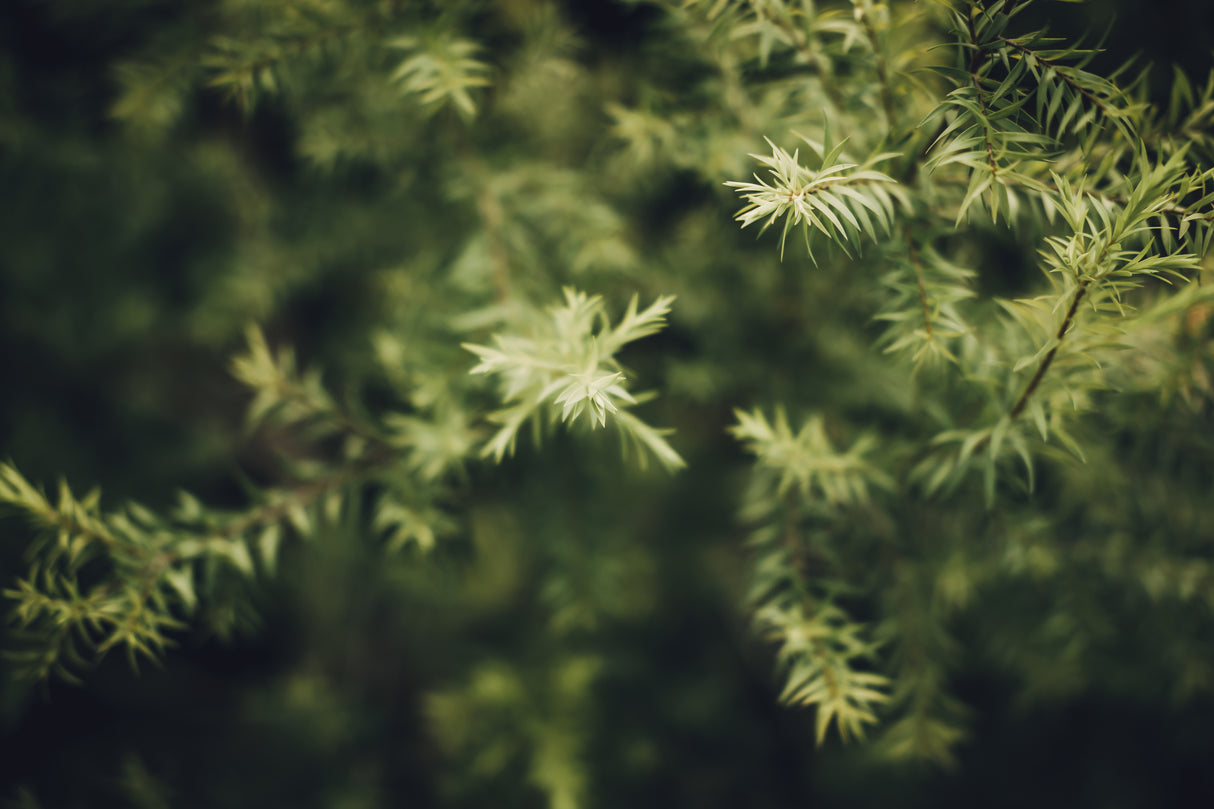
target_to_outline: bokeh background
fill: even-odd
[[[79,686],[55,682],[31,686],[5,676],[0,697],[0,797],[18,806],[246,807],[543,806],[549,801],[510,730],[540,721],[557,750],[565,733],[586,770],[554,777],[589,780],[588,806],[769,807],[1214,806],[1214,703],[1206,696],[1175,704],[1154,693],[1132,701],[1095,690],[1028,702],[990,656],[959,662],[954,691],[973,711],[955,770],[876,764],[855,746],[813,745],[812,715],[776,705],[768,651],[747,632],[736,573],[745,553],[734,513],[742,458],[723,430],[747,391],[796,392],[809,384],[757,366],[724,385],[703,369],[705,356],[740,365],[759,355],[795,358],[779,316],[721,327],[716,346],[689,339],[676,326],[629,358],[636,368],[655,369],[675,355],[680,392],[662,415],[681,432],[691,469],[674,479],[628,478],[561,438],[505,475],[471,471],[475,519],[493,524],[498,540],[455,578],[410,554],[386,554],[351,521],[287,551],[280,575],[257,586],[244,628],[228,638],[186,631],[162,664],[133,673],[122,658],[108,659]],[[247,398],[226,365],[250,320],[340,381],[372,365],[369,333],[407,321],[394,302],[424,300],[424,267],[450,259],[469,214],[465,202],[426,188],[427,155],[439,148],[416,127],[383,165],[422,176],[401,199],[373,160],[326,171],[322,141],[271,102],[250,113],[206,88],[190,93],[169,134],[140,132],[116,116],[118,66],[164,44],[165,34],[208,12],[209,0],[5,0],[0,6],[0,451],[33,480],[103,487],[108,503],[132,498],[162,508],[181,487],[216,505],[240,507],[243,476],[270,475],[269,447],[241,427]],[[583,146],[592,160],[608,161],[600,94],[645,69],[692,70],[686,64],[663,64],[661,15],[647,6],[601,0],[563,0],[552,12],[577,39],[569,94],[568,131],[518,141],[518,150]],[[1107,68],[1134,54],[1154,64],[1152,91],[1166,98],[1173,61],[1201,79],[1211,68],[1214,10],[1202,0],[1105,0],[1084,4],[1040,3],[1033,11],[1063,35],[1103,36]],[[713,211],[675,237],[687,243],[733,229],[721,191],[688,171],[673,171],[630,197],[647,249],[658,250],[686,210]],[[24,570],[28,535],[20,519],[0,519],[0,577],[6,586]],[[563,570],[587,567],[586,579],[546,584],[555,594],[531,598],[555,558]],[[450,238],[410,222],[420,206],[450,219]],[[559,660],[545,646],[553,612],[569,631]],[[521,499],[551,506],[522,516],[502,506]],[[686,286],[714,283],[711,270],[686,269]],[[570,596],[604,585],[589,609]],[[386,272],[405,288],[385,298]]]

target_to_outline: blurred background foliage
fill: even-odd
[[[801,272],[728,221],[736,203],[721,181],[746,176],[771,119],[790,129],[821,114],[739,103],[727,81],[705,78],[707,58],[653,6],[605,0],[503,0],[442,3],[215,0],[7,0],[0,10],[0,451],[33,480],[104,486],[106,499],[166,506],[180,487],[217,506],[243,506],[242,479],[273,480],[272,435],[242,429],[247,396],[227,370],[249,321],[317,367],[338,397],[373,403],[395,389],[466,370],[473,362],[433,311],[487,312],[504,292],[544,304],[569,282],[606,295],[619,310],[632,292],[679,295],[670,329],[629,349],[627,364],[664,394],[650,409],[689,464],[680,475],[636,474],[590,439],[559,436],[495,469],[473,465],[459,487],[466,518],[442,553],[385,552],[357,508],[282,551],[279,574],[250,589],[233,636],[183,632],[162,665],[133,674],[122,658],[108,659],[79,686],[4,681],[0,704],[0,793],[22,807],[688,806],[1194,806],[1214,801],[1208,672],[1195,672],[1197,698],[1175,702],[1172,673],[1153,690],[1140,685],[1177,661],[1134,659],[1134,650],[1186,622],[1209,634],[1208,603],[1144,607],[1141,625],[1110,626],[1105,673],[1127,689],[1092,688],[1052,638],[1029,639],[1021,649],[978,648],[1016,624],[1020,601],[1066,602],[1067,592],[1018,591],[954,628],[970,652],[956,662],[952,690],[970,709],[969,736],[952,771],[877,763],[865,747],[814,744],[813,713],[778,707],[768,648],[748,634],[743,610],[744,531],[735,515],[748,464],[726,433],[733,407],[784,400],[880,423],[882,402],[903,395],[870,346],[871,301],[842,297],[837,274]],[[1176,61],[1199,81],[1209,69],[1214,15],[1205,1],[1120,1],[1033,8],[1067,37],[1107,30],[1108,70],[1133,53],[1162,67]],[[1126,454],[1182,455],[1207,416],[1143,433]],[[25,525],[4,519],[0,569],[6,587],[24,569]],[[1000,293],[1023,288],[1013,245],[991,242],[1007,273],[982,281]],[[1142,521],[1172,520],[1208,550],[1211,524],[1162,507]],[[1053,693],[1024,694],[1016,666],[1058,672]],[[196,53],[200,32],[254,37],[241,47]],[[421,58],[441,46],[465,72],[445,75]],[[1199,465],[1180,476],[1208,492],[1214,470]],[[309,58],[295,66],[284,42],[305,42]],[[1167,99],[1169,71],[1156,70],[1151,91]],[[1076,483],[1061,498],[1101,498]],[[391,27],[393,49],[366,47]],[[736,126],[715,127],[723,107]]]

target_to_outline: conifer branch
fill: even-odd
[[[792,24],[782,3],[773,4],[762,0],[748,0],[758,18],[779,30],[796,51],[813,67],[826,98],[836,110],[846,109],[846,102],[834,81],[833,68],[819,50],[813,47],[809,37],[805,31]],[[784,15],[777,13],[777,9],[784,12]]]
[[[999,35],[997,40],[1026,56],[1030,56],[1056,73],[1068,87],[1088,101],[1091,105],[1100,111],[1107,119],[1112,120],[1118,117],[1118,112],[1112,108],[1102,99],[1096,96],[1092,91],[1075,80],[1070,74],[1069,68],[1047,57],[1012,39]]]
[[[464,344],[480,361],[469,373],[498,375],[502,382],[501,398],[506,407],[490,417],[502,426],[482,449],[482,455],[500,461],[506,454],[512,454],[519,431],[527,421],[542,418],[574,425],[582,414],[587,414],[592,427],[604,427],[610,418],[620,430],[626,445],[636,449],[641,463],[651,456],[670,472],[685,464],[662,436],[664,431],[654,429],[626,410],[640,401],[625,388],[626,377],[614,354],[626,344],[660,330],[674,297],[662,297],[640,312],[634,295],[622,319],[614,328],[608,321],[601,298],[565,288],[563,304],[549,308],[550,318],[528,336],[494,335],[494,346]]]
[[[916,280],[926,333],[929,341],[933,333],[932,319],[929,307],[926,287],[923,278],[923,270],[915,243],[908,230],[904,228],[904,234]]]
[[[734,216],[744,228],[759,221],[761,233],[782,217],[784,221],[780,244],[782,258],[787,235],[792,228],[801,226],[809,252],[810,233],[814,230],[825,235],[838,247],[850,255],[850,246],[862,237],[877,239],[879,232],[890,233],[892,226],[895,200],[907,205],[907,196],[893,179],[872,167],[895,156],[887,153],[875,155],[860,165],[840,159],[845,142],[831,143],[828,129],[821,145],[805,138],[810,147],[822,155],[821,167],[815,171],[799,165],[799,150],[789,153],[769,141],[773,156],[750,155],[770,169],[770,182],[755,175],[755,183],[732,181],[724,183],[743,195],[748,204]]]
[[[272,25],[259,35],[234,37],[223,35],[212,36],[207,44],[207,52],[200,57],[200,65],[212,74],[208,84],[212,87],[224,89],[246,112],[252,109],[258,91],[277,92],[282,84],[276,72],[300,56],[322,50],[327,46],[358,34],[373,31],[391,23],[400,12],[400,2],[393,2],[351,22],[344,23],[314,17],[309,20],[307,14],[294,14],[277,21],[280,27],[276,30]]]
[[[1047,352],[1038,365],[1033,375],[1015,404],[1009,412],[1009,418],[1013,420],[1019,417],[1052,363],[1063,340],[1071,328],[1079,306],[1087,291],[1090,282],[1086,279],[1082,279],[1078,284],[1062,322],[1055,336],[1055,345]]]
[[[892,89],[885,53],[871,19],[872,7],[868,0],[857,1],[855,7],[855,15],[863,27],[868,39],[874,55],[876,71],[878,76],[882,108],[891,138],[897,134],[896,121],[896,115],[894,107]]]
[[[999,178],[999,167],[995,157],[991,134],[990,115],[978,73],[978,69],[983,57],[983,51],[980,44],[974,21],[974,14],[977,9],[972,7],[967,19],[970,42],[973,49],[967,68],[971,85],[981,112],[980,119],[987,162],[992,178]]]

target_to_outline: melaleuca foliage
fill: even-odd
[[[1101,49],[1037,25],[1046,0],[906,2],[771,0],[657,0],[620,4],[635,20],[636,41],[613,50],[577,26],[583,10],[548,1],[228,0],[180,6],[140,30],[109,67],[106,136],[206,188],[222,210],[223,243],[182,270],[187,301],[172,333],[210,358],[239,343],[228,370],[249,398],[242,442],[257,458],[239,496],[219,505],[153,480],[146,505],[77,494],[65,480],[52,495],[25,474],[21,454],[0,466],[0,501],[29,520],[28,566],[5,583],[13,614],[12,671],[81,680],[112,651],[161,664],[195,633],[255,633],[257,603],[293,576],[347,575],[344,593],[375,592],[400,613],[387,620],[421,670],[419,719],[442,759],[433,789],[456,804],[536,791],[552,807],[592,806],[612,774],[597,754],[644,779],[661,766],[644,726],[623,739],[598,699],[645,659],[627,640],[648,630],[681,639],[678,598],[702,575],[714,605],[748,617],[769,697],[803,712],[814,743],[862,740],[863,755],[955,763],[972,715],[953,687],[957,672],[980,663],[1010,676],[1025,696],[1161,692],[1184,699],[1214,687],[1205,649],[1214,599],[1210,561],[1214,302],[1207,276],[1214,217],[1214,79],[1175,74],[1168,99],[1153,98],[1144,68],[1105,69]],[[347,649],[334,601],[319,596],[307,612],[323,642]],[[292,680],[286,695],[322,691],[340,677],[320,664]],[[147,297],[104,304],[167,329]],[[19,114],[0,136],[19,151],[36,149]],[[707,546],[709,561],[688,562],[687,544]],[[149,775],[133,758],[131,783]]]

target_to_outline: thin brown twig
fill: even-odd
[[[1024,54],[1033,56],[1039,62],[1053,69],[1061,80],[1099,109],[1105,117],[1111,119],[1115,117],[1116,111],[1111,108],[1102,100],[1089,90],[1078,83],[1066,73],[1067,65],[1061,65],[1051,59],[1041,56],[1031,49],[1003,36],[999,36],[998,40]]]
[[[1017,401],[1009,413],[1009,418],[1015,420],[1022,412],[1055,358],[1062,341],[1072,326],[1077,310],[1088,289],[1089,280],[1085,279],[1080,281],[1064,318],[1055,336],[1057,342],[1047,353],[1039,364],[1033,376]]]
[[[982,53],[978,46],[978,39],[972,14],[967,20],[970,38],[974,45],[975,49],[967,68],[982,115],[983,139],[987,157],[987,161],[993,177],[999,178],[998,166],[995,159],[990,134],[990,128],[987,122],[989,116],[988,110],[977,72]]]

